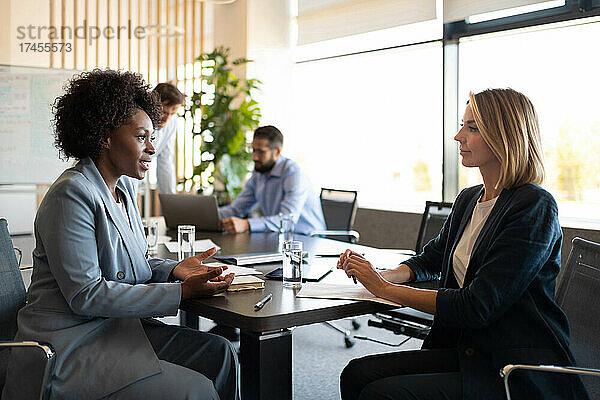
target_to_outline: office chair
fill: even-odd
[[[13,339],[17,330],[17,314],[19,309],[25,305],[26,299],[26,292],[8,228],[8,224],[6,218],[0,218],[0,395],[5,384],[6,372],[10,354],[7,350],[11,348],[31,348],[42,353],[44,364],[41,375],[39,399],[47,399],[49,394],[48,387],[49,378],[52,372],[55,355],[50,345],[31,341],[14,342]]]
[[[600,244],[575,237],[572,242],[572,247],[565,267],[563,276],[558,285],[556,301],[566,314],[569,320],[571,331],[570,346],[579,367],[567,367],[543,365],[508,365],[501,369],[499,376],[503,377],[507,400],[511,400],[508,380],[511,373],[516,370],[524,370],[546,372],[574,374],[582,375],[582,379],[591,399],[600,399],[600,365],[600,301],[598,297],[600,290]]]
[[[314,236],[325,237],[350,243],[355,243],[359,241],[360,237],[359,233],[352,229],[357,209],[357,191],[352,191],[322,188],[320,195],[320,200],[327,230],[323,231],[315,231],[310,233],[310,236]]]
[[[322,187],[320,195],[320,200],[327,230],[323,231],[313,231],[309,236],[315,236],[324,237],[349,243],[357,243],[360,237],[359,232],[352,230],[357,208],[357,191],[353,191],[323,188]],[[344,341],[346,348],[351,348],[354,344],[353,336],[351,332],[340,328],[328,321],[322,323],[331,328],[344,335]],[[355,319],[351,319],[351,323],[354,330],[360,329],[360,325]]]
[[[426,201],[425,210],[423,214],[419,231],[415,248],[416,255],[420,253],[422,249],[429,241],[438,236],[452,208],[452,203],[446,202],[436,202]]]
[[[379,327],[392,331],[396,334],[401,334],[411,338],[424,339],[429,332],[433,321],[433,316],[423,312],[409,308],[401,308],[374,314],[377,319],[368,321],[369,326]],[[435,202],[427,201],[421,222],[415,248],[415,254],[419,254],[427,243],[439,234],[445,221],[450,213],[452,207],[452,203],[444,202]],[[422,282],[410,285],[428,289],[436,289],[439,282]],[[382,343],[392,346],[397,347],[399,344]],[[362,337],[354,336],[359,339],[365,339]]]

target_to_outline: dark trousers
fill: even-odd
[[[142,319],[141,322],[145,332],[159,360],[162,372],[135,382],[105,398],[107,400],[142,399],[146,400],[163,399],[219,400],[239,400],[238,383],[238,368],[237,353],[229,341],[219,336],[183,327],[165,324],[153,319]]]
[[[461,375],[456,350],[437,349],[433,350],[418,350],[372,355],[350,361],[343,371],[340,378],[341,396],[343,400],[370,400],[385,399],[389,400],[412,399],[460,399],[462,395]]]

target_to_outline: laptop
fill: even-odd
[[[311,258],[309,263],[302,262],[302,278],[303,282],[309,281],[310,282],[315,282],[320,280],[332,271],[336,267],[337,259],[317,258]],[[265,278],[275,280],[282,280],[283,270],[281,266],[265,275]]]
[[[216,196],[207,196],[188,194],[159,194],[159,198],[163,215],[168,229],[177,229],[177,225],[195,225],[196,229],[200,231],[220,231],[219,224],[219,216]]]

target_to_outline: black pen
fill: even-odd
[[[314,257],[325,258],[338,258],[344,253],[333,253],[327,254],[323,253],[325,254],[315,254]],[[364,253],[358,253],[362,256],[364,256]]]
[[[256,311],[261,310],[268,301],[272,299],[272,293],[269,293],[268,295],[254,305],[254,310]]]
[[[354,284],[357,284],[357,280],[355,276],[354,275],[350,276],[352,277]]]

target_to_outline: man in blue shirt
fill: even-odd
[[[306,234],[314,231],[326,229],[322,210],[319,199],[313,189],[307,176],[303,174],[296,162],[280,155],[284,137],[275,126],[264,126],[256,129],[252,143],[252,157],[255,164],[255,168],[250,178],[237,198],[230,205],[219,208],[222,228],[229,232],[262,231],[278,231],[280,224],[280,214],[292,214],[295,232]],[[257,202],[263,211],[263,217],[243,219],[250,209]]]

